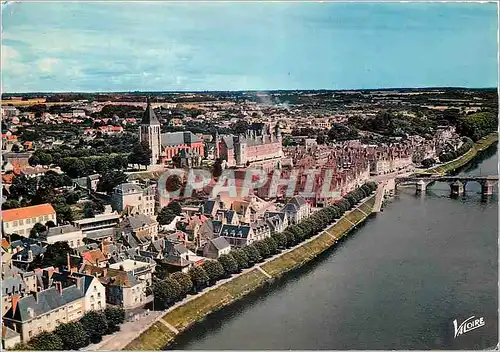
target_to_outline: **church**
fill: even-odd
[[[191,155],[203,158],[204,154],[204,142],[190,131],[186,131],[162,133],[160,123],[152,107],[148,97],[147,106],[143,116],[139,130],[139,138],[141,142],[145,142],[151,150],[151,165],[161,164],[170,161],[182,151],[188,152]]]

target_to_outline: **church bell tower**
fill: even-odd
[[[143,116],[139,130],[139,138],[141,143],[146,143],[151,150],[151,166],[159,163],[160,154],[161,150],[161,133],[159,120],[157,118],[152,107],[151,107],[149,98],[147,98],[147,106]]]

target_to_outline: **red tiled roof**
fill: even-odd
[[[44,215],[54,214],[56,213],[51,204],[44,204],[26,207],[22,208],[12,209],[2,211],[2,217],[3,221],[11,221],[30,218],[34,217],[38,217]]]

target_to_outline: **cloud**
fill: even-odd
[[[60,61],[60,60],[56,58],[46,58],[41,60],[40,60],[38,64],[38,69],[39,67],[40,71],[48,73],[52,73],[54,68],[54,65],[56,65],[61,62]]]

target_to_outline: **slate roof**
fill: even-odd
[[[59,308],[67,304],[83,297],[83,292],[75,285],[62,289],[62,294],[54,287],[42,291],[37,293],[38,298],[37,300],[33,294],[22,298],[20,298],[15,311],[12,311],[12,306],[7,312],[4,317],[23,322],[25,322]],[[33,316],[30,316],[30,309],[33,313]]]
[[[174,146],[183,144],[187,144],[189,145],[197,142],[201,142],[201,139],[200,139],[190,131],[182,131],[178,132],[170,132],[161,134],[161,144],[164,146]]]
[[[140,213],[132,216],[129,216],[125,218],[122,224],[124,226],[128,224],[134,230],[136,230],[143,227],[144,226],[151,226],[155,224],[156,222],[150,217],[144,214]]]
[[[298,210],[298,208],[296,204],[292,203],[287,203],[283,209],[284,212],[291,213],[296,213]]]
[[[140,193],[143,191],[141,187],[138,185],[134,183],[122,183],[114,188],[115,193],[116,192],[125,193]]]
[[[290,202],[291,203],[295,204],[299,207],[301,207],[307,205],[307,203],[305,199],[301,196],[294,196]]]
[[[217,238],[210,240],[209,243],[210,243],[218,250],[222,250],[226,248],[230,247],[230,245],[224,237],[217,237]]]
[[[153,108],[151,108],[150,101],[148,97],[147,100],[147,104],[145,112],[144,112],[141,124],[146,125],[160,125],[158,118],[157,118]]]
[[[26,287],[26,285],[23,279],[19,276],[13,276],[15,277],[10,276],[12,277],[6,277],[6,278],[2,280],[2,295],[10,295],[18,293],[25,291]]]
[[[46,236],[48,237],[55,236],[68,233],[79,231],[82,231],[72,225],[62,225],[64,226],[59,226],[47,229]]]
[[[223,224],[220,232],[220,236],[228,237],[232,237],[247,238],[249,234],[251,229],[250,226],[242,225],[244,226],[233,225]]]

